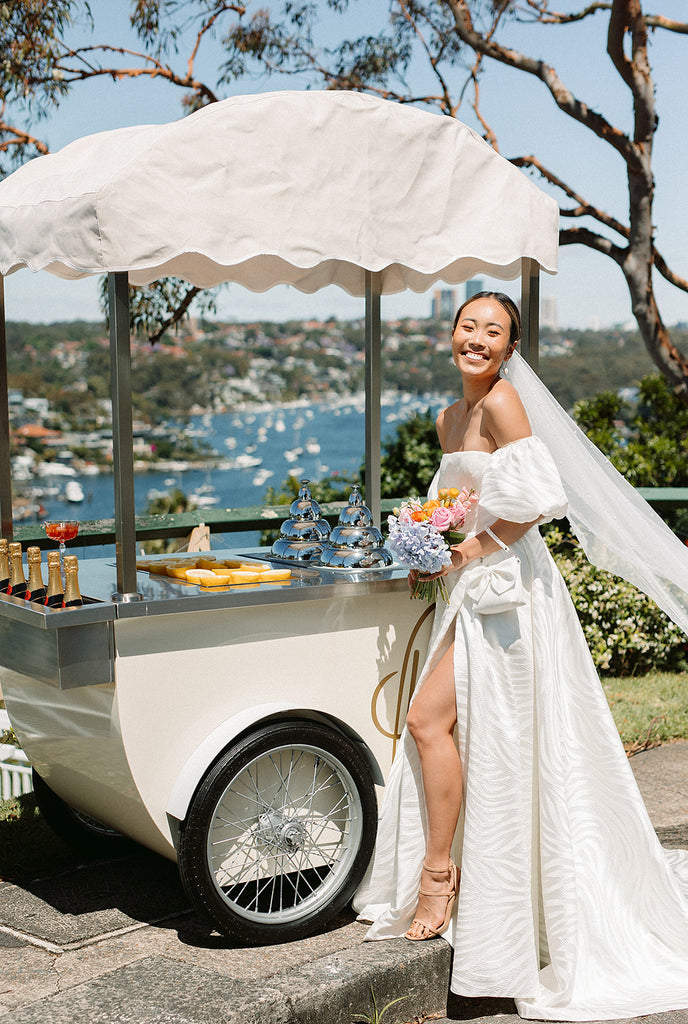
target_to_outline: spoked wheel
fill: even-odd
[[[181,879],[192,902],[222,933],[247,944],[269,944],[303,937],[323,925],[348,902],[363,876],[374,845],[377,828],[377,804],[370,769],[358,749],[341,734],[312,722],[269,724],[232,748],[216,763],[200,785],[180,834],[178,856]]]
[[[136,850],[138,845],[114,829],[92,817],[70,806],[50,788],[34,768],[32,774],[34,792],[39,809],[47,823],[60,838],[77,851],[94,856],[117,856]]]

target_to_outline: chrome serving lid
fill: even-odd
[[[338,524],[332,531],[327,542],[323,546],[319,561],[321,565],[333,568],[376,568],[392,565],[393,557],[385,547],[380,530],[373,525],[371,511],[364,505],[358,484],[352,488],[348,504],[340,513]]]
[[[272,545],[272,552],[276,557],[289,560],[317,560],[321,552],[323,544],[330,535],[330,524],[322,518],[320,505],[312,498],[308,479],[302,479],[297,498],[290,505],[290,518],[284,521],[281,527],[279,538]]]

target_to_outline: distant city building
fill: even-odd
[[[465,297],[466,301],[485,289],[485,284],[483,279],[472,279],[466,282],[465,289]]]
[[[448,321],[452,320],[455,312],[455,293],[454,289],[439,289],[434,292],[432,300],[431,318],[435,320],[441,320]]]
[[[554,330],[559,328],[557,304],[554,296],[549,295],[542,298],[540,320],[542,326]]]

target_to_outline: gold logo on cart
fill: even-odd
[[[421,653],[415,645],[418,634],[428,617],[434,613],[435,607],[433,602],[422,614],[411,631],[405,650],[400,674],[396,669],[380,680],[373,693],[371,704],[371,714],[375,726],[381,734],[393,740],[392,758],[394,758],[397,743],[401,735],[402,723],[405,719],[408,708],[417,683],[419,662]],[[385,686],[398,675],[396,703],[393,732],[388,731],[381,723],[377,710],[379,698]]]

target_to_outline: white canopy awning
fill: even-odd
[[[54,154],[34,159],[0,183],[0,273],[9,274],[23,266],[68,278],[126,270],[133,285],[173,274],[204,288],[230,280],[257,292],[285,282],[306,293],[334,283],[353,295],[364,295],[364,270],[381,272],[381,292],[423,291],[439,280],[454,284],[483,273],[506,280],[519,276],[522,257],[530,257],[549,273],[557,269],[558,205],[468,128],[454,119],[361,94],[336,91],[284,92],[233,97],[169,124],[139,126],[100,133],[80,139]]]

